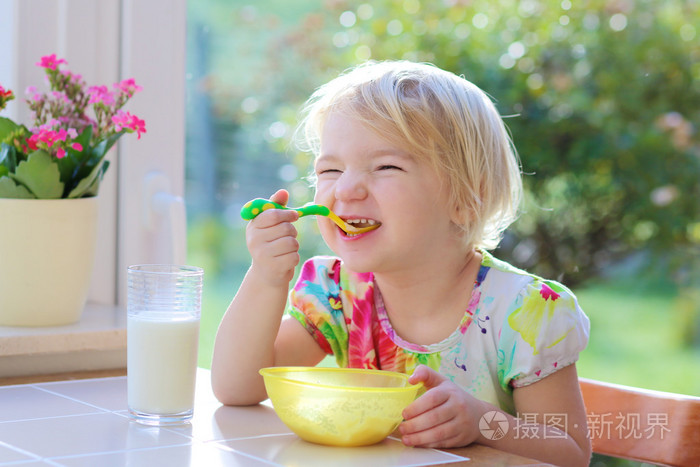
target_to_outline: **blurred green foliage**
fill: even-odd
[[[571,284],[595,276],[612,263],[642,248],[664,254],[679,253],[684,263],[692,253],[698,254],[700,210],[700,147],[694,123],[700,122],[699,7],[697,2],[669,1],[581,1],[491,0],[445,1],[391,0],[371,3],[344,1],[327,2],[323,15],[315,19],[313,30],[305,29],[304,46],[290,55],[301,54],[320,76],[366,59],[406,59],[430,62],[468,78],[493,96],[511,131],[522,161],[528,198],[524,213],[500,253],[521,265],[548,277],[563,277]],[[296,43],[290,40],[275,56],[283,55]],[[319,47],[308,47],[311,39],[318,39]],[[318,33],[318,24],[325,24],[325,34]]]
[[[212,270],[238,277],[248,262],[238,210],[248,200],[287,186],[296,205],[311,199],[311,188],[304,178],[310,167],[310,156],[296,151],[290,143],[299,108],[314,89],[347,68],[368,59],[404,59],[427,61],[466,77],[490,94],[506,120],[522,162],[526,192],[522,216],[512,227],[495,254],[533,272],[576,286],[588,280],[646,276],[648,286],[673,292],[675,317],[682,342],[700,344],[700,139],[700,2],[677,0],[387,0],[371,2],[340,0],[255,1],[202,0],[188,2],[188,54],[187,197],[190,219],[190,251]],[[312,221],[299,221],[303,257],[324,250]]]
[[[527,194],[524,212],[498,253],[535,272],[573,284],[598,275],[612,264],[641,249],[673,257],[671,272],[688,271],[687,258],[700,255],[700,146],[695,125],[700,121],[700,51],[699,44],[700,10],[698,3],[675,0],[592,0],[582,1],[494,0],[446,1],[390,0],[371,2],[333,0],[286,3],[260,2],[215,14],[218,21],[247,33],[238,35],[236,59],[215,69],[223,71],[207,77],[215,114],[251,131],[267,135],[257,158],[292,165],[302,176],[308,169],[309,157],[286,150],[300,105],[316,87],[348,67],[367,59],[404,59],[427,61],[466,77],[493,96],[510,129],[522,161]],[[297,198],[310,197],[307,184],[291,183]],[[287,153],[287,161],[270,155]]]

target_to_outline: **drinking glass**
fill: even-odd
[[[135,421],[149,425],[162,425],[179,424],[189,421],[193,415],[202,288],[203,270],[199,267],[161,264],[147,265],[132,265],[128,269],[127,342],[127,370],[128,406],[130,415]]]

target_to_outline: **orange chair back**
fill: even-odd
[[[589,432],[595,453],[652,463],[667,465],[696,467],[700,466],[700,397],[689,396],[643,389],[601,382],[584,378],[579,379],[588,418]]]

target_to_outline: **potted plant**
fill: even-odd
[[[33,113],[34,121],[31,128],[0,116],[0,325],[58,325],[72,323],[79,319],[86,300],[94,257],[97,228],[97,196],[100,183],[110,164],[105,155],[123,134],[136,132],[139,139],[146,132],[145,122],[121,108],[141,89],[131,78],[115,83],[111,89],[106,86],[87,86],[82,77],[61,68],[68,63],[52,54],[42,57],[36,65],[44,69],[50,88],[49,92],[39,92],[33,87],[28,87],[26,102]],[[0,84],[0,113],[15,95]]]

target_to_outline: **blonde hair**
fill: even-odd
[[[493,103],[483,91],[467,80],[429,64],[400,61],[369,62],[351,69],[318,89],[309,99],[304,109],[304,116],[297,132],[300,149],[313,152],[318,158],[323,127],[331,112],[339,110],[368,126],[389,142],[418,158],[430,162],[438,172],[446,177],[451,199],[461,216],[460,227],[468,244],[490,249],[497,247],[505,229],[515,220],[522,193],[522,183],[518,158],[505,126]]]

